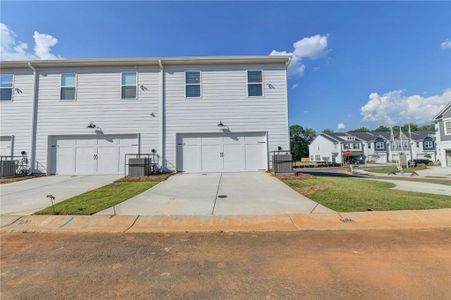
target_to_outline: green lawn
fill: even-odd
[[[99,188],[76,196],[55,204],[56,214],[67,215],[65,214],[82,215],[90,215],[113,206],[141,193],[159,183],[159,181],[129,182],[116,182]],[[37,214],[54,214],[52,207],[49,207],[36,213]]]
[[[397,173],[399,173],[398,169],[395,167],[385,167],[385,168],[367,169],[366,170],[367,172],[376,173],[386,174],[394,172]],[[405,173],[410,173],[426,169],[423,167],[419,167],[421,168],[407,168],[403,169]]]
[[[297,191],[305,195],[311,199],[327,207],[339,212],[364,211],[370,209],[374,211],[412,209],[426,209],[451,208],[451,197],[445,196],[421,193],[402,191],[390,189],[396,185],[391,183],[352,178],[322,177],[316,177],[312,179],[298,180],[284,180],[285,183]]]

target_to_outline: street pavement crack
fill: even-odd
[[[211,213],[211,215],[214,215],[214,211],[216,206],[217,201],[220,187],[222,179],[223,173],[221,173],[218,183],[217,189],[213,205]]]

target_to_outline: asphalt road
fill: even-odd
[[[208,299],[227,298],[254,299],[449,299],[451,295],[451,230],[397,230],[391,231],[324,231],[273,233],[151,234],[69,234],[1,233],[1,299],[21,298],[26,299],[109,298]]]

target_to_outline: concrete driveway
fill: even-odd
[[[31,214],[51,205],[50,200],[45,196],[51,194],[56,197],[55,202],[59,202],[69,198],[110,183],[120,178],[120,175],[102,175],[98,176],[47,176],[6,184],[0,185],[0,214],[13,214],[18,215]]]
[[[440,195],[451,196],[451,186],[447,185],[440,184],[436,184],[424,182],[410,181],[393,180],[385,179],[370,179],[373,180],[387,182],[392,183],[396,185],[393,189],[414,192],[434,194]]]
[[[243,172],[241,173],[217,173],[195,174],[178,174],[139,195],[115,206],[116,214],[124,215],[260,215],[295,213],[330,212],[332,211],[299,194],[277,179],[263,172]],[[114,209],[110,208],[98,214],[112,214]]]

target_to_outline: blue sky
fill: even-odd
[[[268,55],[272,50],[292,52],[297,50],[302,52],[298,64],[304,68],[303,74],[291,72],[289,83],[290,122],[320,130],[326,128],[346,130],[363,126],[373,128],[379,124],[394,124],[406,122],[426,123],[451,97],[451,2],[255,2],[192,2],[188,3],[128,2],[2,2],[1,13],[2,35],[9,34],[2,42],[2,56],[23,46],[20,54],[33,58],[51,55],[67,58],[179,56],[208,55]],[[293,43],[303,40],[314,44],[294,49]],[[315,36],[323,40],[322,48],[307,39]],[[312,46],[317,55],[305,54]],[[42,41],[47,48],[34,50]]]

